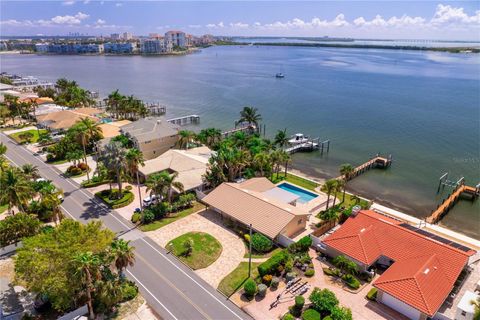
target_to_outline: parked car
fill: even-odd
[[[143,199],[143,204],[146,208],[147,207],[157,202],[157,198],[156,195],[151,195],[153,196],[147,196],[147,197]]]

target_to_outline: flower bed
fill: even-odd
[[[114,209],[124,207],[128,205],[134,201],[134,196],[132,192],[125,190],[122,191],[122,197],[117,199],[118,189],[112,189],[111,192],[108,188],[107,190],[100,191],[94,194],[101,199],[110,207]]]

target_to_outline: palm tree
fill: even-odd
[[[74,262],[76,266],[75,273],[84,286],[87,299],[87,304],[89,316],[91,320],[95,319],[95,316],[93,308],[93,301],[92,294],[94,290],[94,279],[99,278],[101,261],[99,257],[91,252],[86,252],[78,254],[74,258]]]
[[[474,313],[473,320],[480,320],[480,298],[478,298],[475,300],[470,301],[470,304],[474,306]]]
[[[0,156],[4,156],[2,155],[6,154],[7,148],[8,147],[4,145],[6,144],[0,143]]]
[[[115,173],[115,177],[117,181],[119,191],[118,196],[119,200],[123,196],[122,191],[122,180],[127,170],[126,151],[119,142],[110,141],[105,147],[102,153],[101,158],[102,162],[108,170]]]
[[[58,221],[62,221],[63,215],[60,208],[61,202],[61,196],[63,196],[63,192],[62,191],[55,188],[53,192],[50,192],[44,195],[43,201],[47,208],[48,208],[53,211],[52,212],[52,217],[54,221],[55,225],[57,225]]]
[[[32,198],[33,192],[32,187],[30,183],[19,169],[13,168],[11,167],[4,171],[0,178],[0,184],[2,187],[0,190],[0,203],[4,203],[8,204],[8,212],[12,215],[12,207],[15,206],[20,209],[18,210],[24,211],[27,201]]]
[[[126,157],[128,169],[131,175],[135,174],[138,191],[139,198],[140,208],[142,208],[142,203],[141,192],[139,176],[139,166],[144,166],[144,158],[143,153],[139,150],[135,148],[134,148],[127,150]]]
[[[203,144],[210,148],[214,148],[221,140],[222,136],[222,134],[221,130],[214,128],[208,128],[206,129],[202,129],[198,135],[197,134],[197,139]]]
[[[147,192],[150,192],[150,196],[154,195],[159,199],[165,192],[165,185],[163,177],[159,172],[149,175],[145,182],[145,184],[147,188]]]
[[[287,179],[288,167],[288,165],[292,162],[291,157],[289,153],[283,150],[281,150],[281,158],[284,165],[284,169],[285,169],[284,173],[285,179]]]
[[[259,152],[261,153],[256,154],[253,159],[260,172],[260,176],[265,176],[265,169],[271,162],[270,155],[264,152]]]
[[[40,176],[39,171],[37,166],[30,164],[23,164],[20,169],[27,179],[32,180],[34,180],[40,178]]]
[[[178,132],[179,136],[178,144],[181,150],[182,149],[188,149],[190,144],[194,139],[195,138],[195,134],[193,131],[185,130],[181,130]]]
[[[326,210],[328,210],[329,206],[329,200],[332,193],[335,189],[336,181],[335,179],[329,179],[331,180],[327,180],[321,188],[321,191],[327,194],[327,203]]]
[[[340,192],[345,192],[345,184],[346,184],[344,180],[336,180],[335,188],[334,193],[335,195],[334,200],[333,207],[335,207],[336,197],[336,195]],[[344,197],[345,193],[343,193],[343,200],[344,202]]]
[[[281,148],[284,148],[288,143],[289,139],[286,133],[286,129],[282,130],[278,130],[277,133],[274,138],[274,144]]]
[[[340,167],[339,171],[342,176],[344,181],[344,185],[342,202],[344,202],[345,198],[345,191],[347,184],[351,177],[354,172],[355,172],[355,168],[350,164],[342,164]]]
[[[352,202],[356,205],[361,202],[359,201],[361,200],[358,196],[354,195],[352,195],[350,199],[351,199]]]
[[[92,138],[97,137],[103,137],[102,130],[97,123],[96,123],[89,118],[85,117],[80,120],[79,133],[79,137],[81,141],[81,144],[83,148],[85,165],[87,162],[87,157],[86,148],[89,144]],[[90,181],[88,166],[87,168],[87,181]]]
[[[240,113],[240,118],[237,122],[237,124],[242,123],[247,123],[251,126],[254,125],[256,129],[257,132],[259,132],[259,123],[262,119],[261,115],[258,113],[258,109],[254,107],[245,106],[243,109]]]
[[[173,193],[173,189],[176,188],[179,193],[183,192],[184,190],[183,184],[181,182],[175,181],[178,176],[178,172],[173,172],[175,173],[170,174],[166,171],[162,171],[160,174],[162,177],[167,193],[168,202],[171,203],[171,198]]]
[[[111,245],[111,252],[113,256],[114,263],[121,277],[123,277],[123,270],[129,266],[133,266],[135,260],[134,247],[130,246],[130,241],[126,241],[122,239],[118,239],[113,241]]]
[[[108,96],[109,97],[104,100],[107,105],[107,109],[106,110],[112,113],[114,117],[118,119],[119,117],[119,109],[120,105],[125,98],[126,97],[120,94],[118,89],[108,95]]]

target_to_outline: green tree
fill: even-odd
[[[76,272],[79,267],[77,258],[88,252],[97,257],[101,257],[102,270],[109,269],[113,260],[109,258],[110,248],[115,236],[110,230],[103,228],[101,222],[95,221],[84,225],[79,222],[69,219],[65,219],[51,232],[38,234],[38,235],[23,239],[23,247],[18,249],[15,259],[15,276],[24,283],[29,291],[41,293],[47,295],[54,309],[61,311],[68,310],[73,305],[83,304],[85,297],[80,293],[86,293],[85,281],[75,281],[83,274]],[[97,280],[93,276],[91,280]]]
[[[202,129],[198,135],[197,134],[197,139],[203,144],[212,149],[214,149],[221,140],[222,138],[222,134],[221,130],[214,128],[208,128],[206,129]]]
[[[351,178],[354,172],[355,172],[355,168],[350,164],[342,164],[340,167],[339,171],[342,176],[344,183],[343,193],[342,202],[346,201],[345,200],[345,191],[348,182]]]
[[[342,274],[355,274],[358,272],[358,268],[356,264],[355,263],[344,256],[340,255],[336,257],[332,261],[335,266],[341,270]]]
[[[82,252],[77,254],[74,258],[74,264],[75,272],[74,274],[84,288],[84,291],[87,298],[87,303],[88,309],[89,319],[93,320],[96,318],[93,307],[93,293],[95,289],[94,286],[94,279],[99,278],[100,276],[100,270],[101,260],[99,256],[94,254],[91,252]]]
[[[25,237],[30,237],[36,235],[40,231],[41,223],[35,215],[28,214],[24,213],[18,213],[18,214],[11,216],[6,217],[5,219],[0,221],[0,246],[5,246],[11,244],[16,243]]]
[[[328,289],[324,289],[322,290],[318,288],[314,288],[313,292],[310,294],[309,299],[312,304],[312,307],[323,315],[328,314],[337,306],[339,302],[334,293]]]
[[[289,139],[286,132],[286,129],[282,130],[278,130],[274,138],[274,144],[281,148],[284,148],[288,143]]]
[[[20,168],[25,177],[30,180],[34,180],[40,178],[40,176],[39,171],[37,166],[30,164],[25,164],[20,167]]]
[[[327,202],[326,211],[327,209],[328,211],[330,202],[329,203],[330,197],[335,191],[337,181],[334,179],[329,179],[331,180],[327,180],[323,185],[322,184],[321,191],[327,194]]]
[[[245,106],[240,113],[240,117],[237,122],[237,124],[240,123],[246,123],[251,126],[255,126],[256,131],[258,132],[260,128],[259,127],[259,122],[263,120],[262,119],[261,115],[258,113],[258,109],[254,107]]]
[[[265,172],[266,168],[268,171],[268,168],[271,163],[270,155],[264,152],[263,152],[256,154],[253,159],[257,167],[260,172],[260,176],[265,176]]]
[[[127,169],[126,151],[119,142],[110,141],[105,147],[100,157],[101,161],[108,170],[115,173],[115,178],[117,182],[119,192],[118,197],[119,199],[123,197],[122,188],[123,178],[124,178],[128,168]]]
[[[159,173],[160,176],[163,181],[163,185],[165,186],[166,193],[168,201],[170,204],[172,201],[173,189],[175,189],[180,193],[184,192],[184,188],[182,183],[176,180],[178,176],[178,172],[173,172],[175,173],[170,174],[166,171],[163,171]]]
[[[17,136],[20,138],[21,142],[24,142],[28,144],[31,143],[32,140],[34,136],[35,135],[31,132],[27,131],[22,133]]]
[[[332,206],[335,207],[337,196],[337,194],[343,191],[344,193],[345,189],[345,180],[334,180],[336,181],[334,191],[333,190],[334,197],[334,201]]]
[[[111,245],[111,253],[114,260],[114,263],[120,275],[123,275],[123,271],[129,266],[133,266],[135,261],[134,247],[130,246],[130,241],[126,241],[122,239],[118,239],[113,241]]]
[[[82,146],[84,155],[84,161],[87,165],[87,147],[95,137],[98,139],[103,138],[103,134],[99,124],[87,117],[80,119],[78,126],[78,137],[79,141]],[[89,170],[87,170],[87,181],[90,181]]]
[[[336,306],[331,310],[331,312],[330,316],[332,320],[351,320],[353,319],[351,309],[342,307]]]
[[[3,188],[0,188],[0,203],[5,203],[8,205],[8,209],[9,215],[13,213],[12,209],[15,205],[21,212],[25,210],[27,201],[32,198],[34,192],[32,187],[30,183],[26,178],[24,174],[17,168],[9,167],[1,174],[0,179],[0,184]]]
[[[179,139],[177,143],[180,149],[188,149],[194,140],[196,136],[194,132],[193,131],[185,130],[181,130],[177,133],[179,134]]]
[[[137,184],[140,208],[142,208],[142,201],[140,184],[139,173],[139,166],[144,166],[144,158],[143,153],[139,150],[135,148],[134,148],[127,150],[126,156],[127,166],[131,177],[135,176],[136,180],[136,184]]]

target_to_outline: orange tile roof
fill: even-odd
[[[407,304],[432,317],[440,307],[453,288],[455,282],[470,257],[475,251],[465,252],[447,245],[400,226],[401,222],[389,218],[372,211],[365,210],[348,219],[337,231],[322,241],[327,245],[358,261],[370,266],[382,255],[395,261],[392,266],[379,277],[373,285]]]

